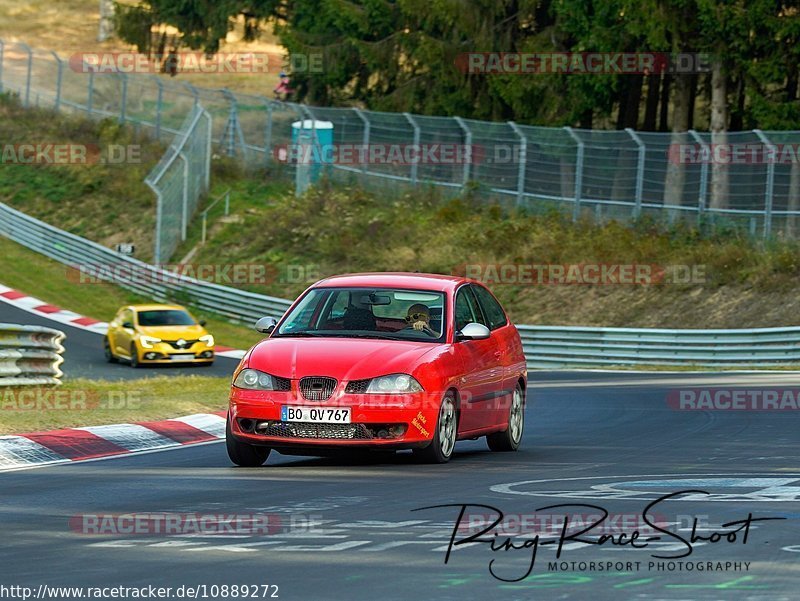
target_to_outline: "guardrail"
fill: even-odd
[[[695,330],[691,329],[648,329],[548,326],[531,326],[519,325],[519,329],[529,367],[543,369],[589,367],[666,365],[716,367],[765,367],[800,363],[800,327],[782,327],[728,330],[724,329]]]
[[[46,327],[11,324],[0,324],[0,386],[47,385],[60,385],[62,373],[59,367],[63,362],[62,354],[64,350],[62,343],[66,336],[63,332]]]
[[[99,244],[61,230],[0,203],[0,234],[29,248],[73,268],[65,270],[65,277],[72,277],[78,282],[84,281],[88,286],[94,278],[113,283],[149,298],[164,302],[177,302],[187,304],[243,322],[252,323],[262,316],[280,317],[291,306],[291,301],[250,292],[203,281],[161,269],[138,260],[118,253]]]
[[[518,325],[529,369],[556,369],[593,367],[666,365],[716,367],[765,367],[800,363],[800,327],[765,328],[728,330],[647,329]],[[206,282],[169,272],[120,254],[96,243],[58,229],[0,203],[0,234],[44,255],[75,268],[74,277],[83,278],[81,268],[98,277],[159,301],[178,301],[249,324],[266,315],[279,317],[291,306],[291,301]],[[119,277],[127,269],[131,278]]]

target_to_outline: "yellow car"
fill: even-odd
[[[116,362],[120,359],[127,360],[133,368],[145,364],[195,363],[205,365],[212,365],[214,358],[214,337],[204,328],[205,320],[198,321],[183,307],[176,305],[149,304],[122,307],[110,323],[104,341],[104,350],[107,361]]]

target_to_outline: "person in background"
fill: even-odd
[[[276,99],[286,101],[294,91],[290,87],[290,79],[285,71],[281,71],[279,77],[279,82],[273,91]]]

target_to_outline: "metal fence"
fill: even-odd
[[[61,58],[52,53],[0,41],[0,90],[17,92],[23,103],[84,112],[95,116],[112,117],[148,130],[158,139],[166,132],[176,133],[191,110],[200,103],[213,119],[212,137],[219,150],[251,166],[273,166],[298,136],[292,125],[304,120],[331,122],[334,149],[350,145],[364,148],[409,147],[470,147],[470,157],[408,161],[336,160],[325,168],[332,177],[359,180],[364,186],[404,183],[409,185],[430,184],[456,193],[467,187],[490,199],[506,199],[534,210],[557,208],[576,216],[625,219],[648,215],[660,218],[743,227],[758,236],[796,236],[800,204],[800,164],[791,151],[800,140],[800,131],[746,131],[714,136],[705,132],[664,133],[537,127],[506,123],[369,111],[352,108],[323,108],[273,100],[266,97],[201,88],[147,74],[95,73],[78,57]],[[743,159],[733,164],[681,160],[681,148],[715,155],[716,149],[732,147],[745,150]],[[765,160],[768,152],[788,149],[778,160]],[[314,127],[311,138],[320,143]],[[289,161],[288,168],[292,174],[296,166]]]
[[[192,109],[167,151],[146,178],[145,183],[155,192],[157,199],[154,263],[161,264],[170,258],[180,242],[186,240],[187,228],[202,196],[208,191],[210,184],[211,146],[211,136],[212,120],[207,111],[198,103]]]
[[[0,324],[0,386],[46,385],[50,386],[61,384],[60,377],[63,375],[59,367],[63,361],[62,354],[64,350],[62,343],[66,336],[63,332],[49,328],[37,326],[10,324]]]
[[[529,369],[575,369],[591,367],[673,365],[719,367],[765,367],[800,363],[800,327],[728,330],[646,329],[518,325]],[[0,234],[73,268],[88,269],[91,274],[108,274],[103,279],[159,301],[176,300],[250,325],[265,314],[279,318],[290,307],[291,301],[244,291],[190,278],[159,269],[44,223],[0,203]],[[93,270],[104,266],[126,266],[127,270]]]

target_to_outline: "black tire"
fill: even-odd
[[[447,462],[451,458],[457,437],[457,419],[458,415],[455,397],[452,392],[447,392],[443,398],[435,427],[433,440],[427,447],[413,450],[414,454],[420,462],[438,464]]]
[[[524,425],[524,416],[525,400],[523,392],[519,382],[515,388],[509,410],[508,428],[504,431],[487,435],[487,442],[490,450],[497,452],[510,452],[517,451],[520,445],[523,433]]]
[[[133,368],[137,368],[141,367],[141,363],[139,361],[138,356],[138,352],[135,343],[131,343],[130,350],[130,366]]]
[[[252,445],[238,441],[231,432],[230,417],[228,417],[226,424],[226,447],[229,458],[236,465],[242,467],[260,467],[265,463],[271,451],[271,448]]]
[[[110,363],[117,363],[118,361],[117,357],[114,355],[107,337],[104,337],[104,353],[106,361]]]

